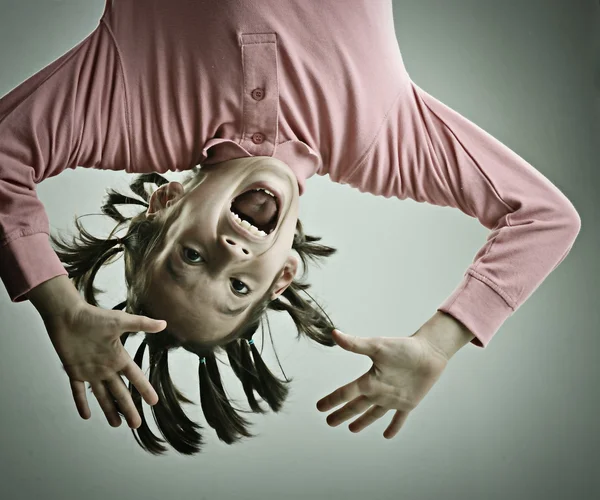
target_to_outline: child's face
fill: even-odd
[[[255,157],[233,160],[202,168],[207,177],[182,198],[184,192],[181,183],[171,182],[162,186],[151,197],[147,214],[148,219],[169,204],[183,203],[180,215],[168,225],[164,246],[159,252],[152,270],[153,276],[150,292],[150,305],[159,319],[165,319],[175,334],[185,342],[217,341],[225,337],[244,322],[254,305],[269,292],[271,300],[280,295],[293,280],[298,263],[291,250],[298,214],[299,195],[297,181],[291,169],[279,160],[269,157]],[[231,211],[232,201],[258,182],[277,195],[279,207],[275,229],[265,237],[255,235],[239,225]],[[259,226],[261,209],[267,217],[274,209],[274,205],[266,193],[259,193],[258,197],[248,199],[243,203],[237,200],[235,206],[242,217],[254,210],[254,219]],[[170,270],[183,277],[177,281],[171,275]]]

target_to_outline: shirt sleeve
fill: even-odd
[[[527,162],[476,125],[433,97],[409,80],[389,113],[376,141],[364,160],[342,180],[363,192],[457,208],[466,214],[479,220],[490,232],[486,242],[476,255],[459,285],[437,310],[452,315],[475,335],[472,344],[485,348],[506,319],[519,308],[568,254],[580,230],[580,217],[572,204],[559,189]]]
[[[69,168],[73,169],[79,166],[115,170],[128,169],[130,160],[124,83],[117,50],[108,28],[101,21],[97,28],[83,41],[0,99],[0,276],[12,301],[19,302],[27,300],[26,294],[34,287],[56,276],[68,274],[49,243],[49,222],[45,209],[36,194],[36,184]]]

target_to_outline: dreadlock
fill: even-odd
[[[260,325],[264,341],[264,321],[273,342],[267,315],[267,310],[288,312],[297,329],[298,337],[305,335],[322,345],[335,346],[331,335],[334,325],[325,312],[306,291],[311,286],[303,282],[309,261],[316,262],[335,253],[335,249],[318,243],[321,238],[306,235],[298,219],[292,246],[303,263],[303,275],[292,282],[279,298],[271,301],[268,292],[254,307],[245,323],[216,345],[180,341],[168,328],[159,334],[146,334],[134,357],[134,361],[141,369],[145,350],[149,350],[150,380],[159,397],[159,402],[151,407],[153,417],[163,439],[153,433],[145,419],[141,395],[130,381],[128,387],[143,424],[137,429],[132,429],[135,440],[147,452],[158,455],[166,452],[165,440],[180,454],[191,455],[201,452],[203,445],[202,426],[190,420],[182,409],[181,404],[194,404],[174,386],[169,372],[168,353],[179,346],[197,355],[201,407],[207,423],[225,443],[232,444],[244,437],[255,437],[248,430],[250,423],[239,413],[266,413],[254,396],[255,391],[274,412],[279,412],[288,395],[291,379],[280,380],[267,367],[253,341],[253,336]],[[75,224],[80,234],[70,241],[50,235],[51,243],[77,289],[91,305],[98,306],[97,295],[105,291],[94,287],[94,281],[100,268],[113,262],[120,251],[124,252],[127,299],[113,307],[133,314],[154,317],[145,304],[150,284],[150,274],[147,266],[163,243],[170,222],[179,215],[182,204],[178,203],[161,211],[158,217],[148,220],[144,210],[132,217],[126,217],[117,209],[117,205],[139,205],[148,209],[150,193],[146,192],[146,184],[162,185],[170,181],[158,173],[138,175],[129,186],[138,199],[110,189],[100,211],[118,223],[107,239],[95,237],[85,230],[76,216]],[[230,366],[242,385],[251,411],[234,408],[231,404],[222,382],[216,355],[225,350]],[[183,184],[185,189],[184,198],[206,175],[196,166]],[[128,231],[122,239],[113,235],[125,225]],[[123,345],[132,332],[125,332],[120,338]]]

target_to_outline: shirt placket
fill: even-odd
[[[241,145],[254,156],[272,156],[277,143],[278,123],[278,91],[277,68],[277,37],[275,33],[240,34],[244,86],[243,97],[243,125]]]

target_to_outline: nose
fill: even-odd
[[[221,235],[219,238],[221,245],[230,258],[241,261],[248,260],[252,256],[250,251],[247,245],[243,244],[237,237],[226,235]]]

